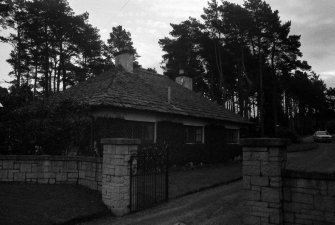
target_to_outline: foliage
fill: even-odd
[[[14,9],[13,6],[13,2],[10,0],[1,0],[0,3],[0,31],[3,29],[7,29],[12,23],[13,22],[11,19],[11,14],[12,14]],[[8,40],[5,37],[1,36],[0,37],[0,43],[1,41],[4,42]]]
[[[109,59],[114,59],[115,57],[119,52],[126,51],[134,55],[134,67],[140,68],[141,67],[136,59],[140,57],[137,52],[133,45],[133,44],[130,32],[125,30],[120,24],[119,26],[113,27],[108,40],[107,39],[107,44],[105,47],[105,53]]]
[[[11,6],[11,13],[7,13],[5,18],[12,22],[7,24],[14,30],[6,40],[14,47],[7,62],[11,65],[13,69],[10,74],[13,78],[12,84],[19,87],[25,84],[30,85],[35,99],[40,96],[46,97],[55,92],[58,92],[103,72],[113,67],[113,63],[104,54],[104,43],[100,40],[99,30],[88,23],[89,15],[87,12],[77,15],[74,13],[67,0],[35,0],[31,1],[15,0]]]
[[[4,29],[9,28],[10,34],[8,37],[0,37],[0,41],[5,41],[11,44],[13,48],[7,61],[11,65],[12,70],[9,74],[13,79],[10,83],[17,88],[21,89],[21,86],[27,86],[32,90],[33,96],[33,100],[40,99],[50,96],[52,93],[59,92],[86,80],[91,77],[96,76],[114,67],[113,61],[115,54],[127,47],[135,56],[134,61],[135,67],[141,67],[136,59],[139,57],[133,45],[130,32],[125,30],[122,26],[113,27],[106,45],[100,38],[99,29],[93,26],[89,22],[89,14],[86,12],[76,15],[67,0],[33,0],[29,1],[19,0],[2,0],[0,3],[0,29]]]
[[[326,111],[325,84],[311,69],[307,62],[301,60],[302,54],[300,50],[300,36],[290,34],[291,22],[281,22],[278,10],[272,10],[271,6],[262,0],[246,0],[242,6],[225,1],[210,0],[202,15],[200,20],[190,18],[178,24],[171,24],[172,29],[170,33],[171,37],[160,39],[159,43],[165,53],[163,57],[163,65],[164,73],[173,79],[177,76],[180,69],[184,70],[186,75],[193,78],[195,90],[202,93],[206,97],[222,105],[229,110],[233,111],[248,119],[257,121],[261,135],[274,136],[277,125],[292,128],[301,133],[307,133],[321,122],[320,118]]]
[[[3,116],[3,124],[6,132],[2,132],[1,154],[44,154],[59,155],[73,153],[88,154],[93,155],[91,139],[92,119],[89,115],[87,106],[69,99],[65,99],[58,103],[44,102],[40,102],[12,111],[5,112]]]
[[[326,125],[326,128],[329,133],[334,134],[335,132],[335,120],[330,120],[332,121],[328,121]]]
[[[89,23],[89,16],[87,12],[76,15],[67,0],[2,0],[0,4],[0,29],[9,29],[10,33],[8,37],[1,37],[0,41],[6,41],[11,44],[13,48],[7,61],[13,69],[9,74],[13,79],[8,90],[0,88],[0,102],[4,107],[0,108],[1,124],[1,152],[24,154],[35,152],[35,146],[41,147],[45,154],[63,154],[74,148],[80,148],[84,153],[91,154],[92,136],[92,119],[88,116],[87,107],[70,100],[59,102],[54,105],[49,102],[51,95],[64,90],[114,67],[114,55],[125,47],[129,47],[135,55],[139,57],[132,43],[131,34],[120,26],[114,27],[107,45],[100,38],[99,30]],[[140,67],[136,59],[135,63]]]
[[[277,137],[280,138],[287,139],[291,141],[291,143],[298,143],[299,141],[299,137],[296,132],[290,129],[284,127],[280,127],[278,128],[277,129]]]

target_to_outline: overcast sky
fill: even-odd
[[[158,44],[158,40],[167,36],[171,30],[170,23],[179,23],[190,16],[199,18],[207,4],[207,0],[68,0],[73,10],[78,14],[86,11],[90,14],[89,20],[91,24],[99,29],[102,39],[106,41],[109,33],[114,26],[121,25],[131,33],[135,48],[141,57],[139,59],[140,64],[144,67],[154,67],[161,73],[160,64],[163,52]],[[266,2],[270,4],[273,10],[278,9],[282,21],[292,21],[292,25],[291,34],[297,34],[301,36],[303,59],[308,61],[314,71],[324,79],[328,87],[335,87],[335,0],[267,0]],[[5,61],[8,57],[10,50],[10,46],[5,44],[0,44],[0,85],[4,85],[4,80],[9,80],[7,75],[10,70],[10,66]],[[230,0],[235,3],[243,4],[243,0]]]

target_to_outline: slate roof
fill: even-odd
[[[128,73],[121,69],[116,69],[104,73],[100,75],[90,79],[64,91],[60,96],[74,98],[79,101],[87,103],[91,106],[108,106],[158,112],[172,114],[211,119],[235,122],[240,123],[250,123],[238,115],[237,115],[225,109],[221,106],[178,84],[170,79],[166,76],[146,71],[142,69],[134,69],[134,73]],[[169,104],[167,99],[169,86],[171,89],[171,100]]]

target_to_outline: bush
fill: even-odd
[[[334,134],[335,132],[335,120],[332,120],[328,122],[327,121],[326,128],[329,133]]]
[[[277,130],[277,137],[279,138],[283,138],[288,139],[293,143],[298,143],[299,141],[299,137],[297,133],[295,131],[285,127],[279,127]]]
[[[90,148],[92,119],[88,113],[87,106],[73,100],[66,99],[55,104],[44,102],[36,103],[23,108],[7,112],[3,117],[3,125],[5,132],[0,132],[2,139],[0,146],[2,146],[0,154],[43,154],[58,155],[67,154],[75,150],[81,152],[75,152],[84,155],[93,154]]]

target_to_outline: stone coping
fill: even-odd
[[[73,161],[94,162],[101,163],[102,161],[102,157],[98,157],[80,156],[66,156],[46,155],[0,155],[0,160],[10,160],[29,161],[37,161],[35,160],[42,161]]]
[[[240,139],[240,144],[241,146],[250,147],[282,147],[287,146],[289,142],[288,139],[272,138],[247,138],[243,139]]]
[[[293,170],[283,170],[283,176],[287,178],[299,178],[306,179],[325,180],[335,180],[335,172],[326,173],[318,172],[297,171]]]
[[[120,138],[104,138],[102,139],[101,140],[101,144],[119,145],[137,145],[141,144],[141,140],[139,139]]]

